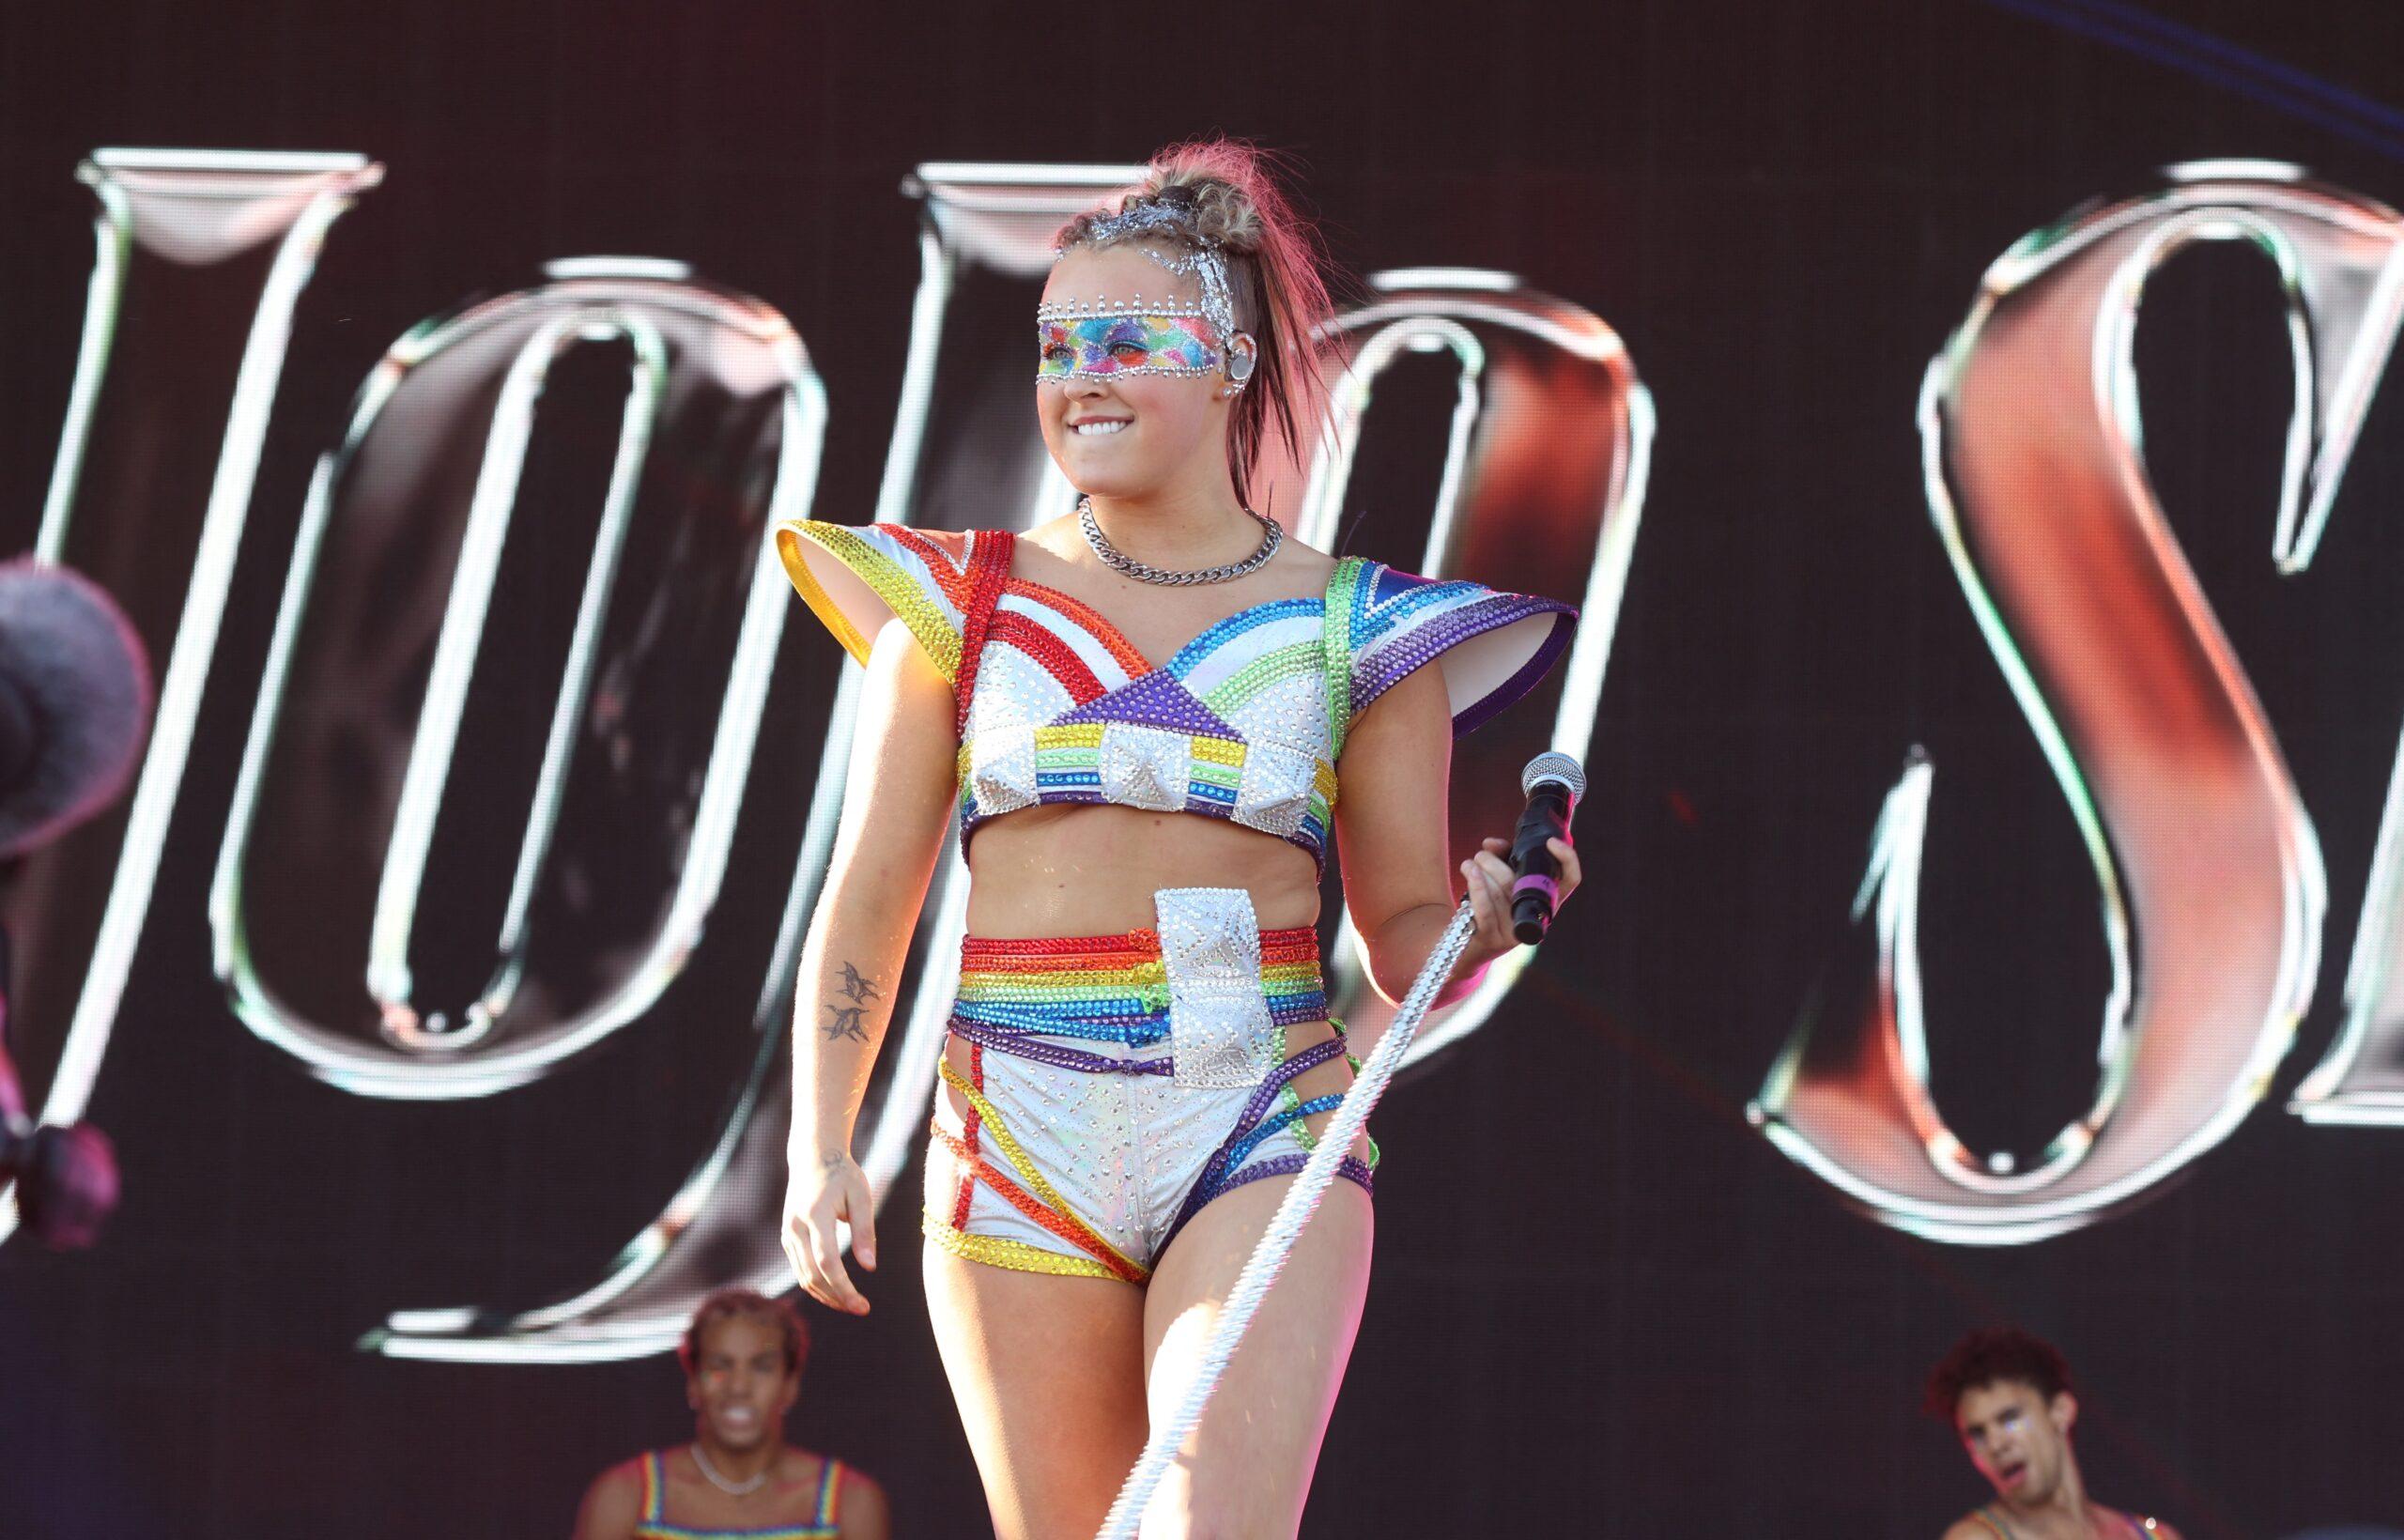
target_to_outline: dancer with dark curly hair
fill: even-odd
[[[2007,1327],[1973,1332],[1958,1342],[1931,1374],[1924,1406],[1929,1414],[1954,1428],[1976,1468],[1994,1486],[1997,1501],[1973,1511],[1946,1530],[1943,1540],[2180,1540],[2168,1524],[2104,1506],[2088,1498],[2071,1439],[2079,1410],[2066,1361],[2053,1346],[2022,1330]]]

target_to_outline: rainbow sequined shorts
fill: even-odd
[[[1329,1020],[1313,930],[1258,931],[1249,895],[1241,889],[1179,888],[1156,894],[1158,926],[1110,937],[966,941],[927,1163],[925,1230],[933,1241],[959,1255],[1002,1268],[1141,1283],[1181,1227],[1211,1199],[1252,1181],[1299,1172],[1314,1144],[1305,1118],[1335,1109],[1342,1093],[1302,1096],[1295,1081],[1346,1054],[1341,1032],[1288,1055],[1287,1028]],[[1371,1157],[1344,1156],[1340,1173],[1366,1190],[1371,1185]]]

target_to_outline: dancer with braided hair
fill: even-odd
[[[1566,646],[1575,617],[1566,606],[1305,549],[1250,504],[1262,451],[1273,434],[1295,459],[1324,417],[1311,340],[1330,310],[1315,243],[1256,151],[1218,140],[1163,152],[1141,185],[1066,225],[1037,316],[1037,416],[1050,454],[1081,495],[1076,512],[1019,535],[792,523],[778,547],[803,598],[866,669],[849,794],[799,978],[794,1128],[784,1240],[805,1288],[836,1309],[869,1310],[840,1252],[840,1223],[863,1270],[876,1267],[871,1199],[850,1138],[927,884],[955,809],[971,878],[961,981],[942,1061],[924,1197],[926,1293],[940,1348],[1002,1540],[1086,1540],[1101,1523],[1155,1418],[1180,1403],[1221,1303],[1368,1049],[1328,1018],[1315,928],[1331,839],[1375,986],[1399,999],[1468,891],[1478,929],[1439,999],[1456,998],[1511,947],[1506,842],[1496,838],[1447,872],[1449,740],[1524,694]],[[1217,1400],[1144,1517],[1146,1536],[1293,1535],[1367,1287],[1374,1148],[1363,1138],[1225,1372]],[[1579,882],[1575,852],[1556,840],[1564,898]]]

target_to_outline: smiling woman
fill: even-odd
[[[947,821],[956,812],[970,875],[965,944],[926,1163],[925,1260],[931,1318],[1002,1540],[1086,1540],[1146,1442],[1149,1396],[1179,1402],[1234,1278],[1350,1085],[1353,1044],[1328,1013],[1316,930],[1324,859],[1340,838],[1347,901],[1379,992],[1396,999],[1428,959],[1456,903],[1444,813],[1451,737],[1524,693],[1566,644],[1574,619],[1564,605],[1306,549],[1247,501],[1253,470],[1272,432],[1298,463],[1321,412],[1310,344],[1328,304],[1307,234],[1252,150],[1218,142],[1163,153],[1145,184],[1065,226],[1036,317],[1036,417],[1051,456],[1081,495],[1076,512],[1021,533],[788,523],[777,536],[799,593],[867,670],[841,826],[801,967],[794,1109],[785,1242],[805,1288],[833,1307],[868,1310],[842,1260],[842,1225],[863,1270],[876,1266],[869,1189],[850,1151],[851,1132]],[[1225,1376],[1197,1445],[1146,1511],[1146,1536],[1294,1534],[1367,1286],[1375,1149],[1364,1136]],[[1513,944],[1499,838],[1460,868],[1480,928],[1439,999],[1456,997]],[[1564,895],[1578,880],[1575,855],[1556,841]]]
[[[886,1502],[878,1484],[836,1459],[785,1444],[782,1425],[797,1396],[809,1347],[807,1329],[791,1304],[745,1289],[727,1289],[710,1296],[698,1309],[678,1351],[696,1424],[694,1440],[683,1448],[647,1453],[607,1471],[592,1484],[579,1513],[574,1540],[694,1540],[702,1536],[768,1540],[889,1540]]]

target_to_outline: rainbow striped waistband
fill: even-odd
[[[1061,1066],[1107,1072],[1170,1073],[1170,1057],[1123,1058],[1073,1049],[1068,1043],[1081,1040],[1137,1050],[1159,1046],[1170,1040],[1170,980],[1158,932],[1147,927],[1114,936],[1021,940],[964,938],[959,992],[949,1024],[953,1033],[975,1044]],[[1326,1019],[1327,1005],[1315,929],[1302,928],[1259,931],[1261,992],[1273,1024],[1283,1026]]]

